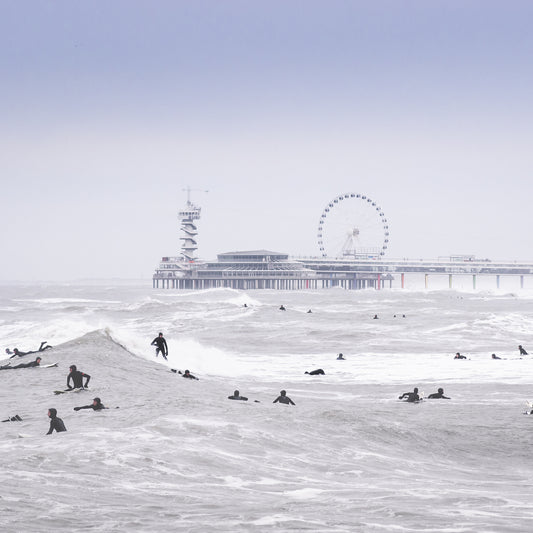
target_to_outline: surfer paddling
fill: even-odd
[[[444,396],[444,389],[439,387],[437,393],[433,393],[429,395],[428,394],[428,399],[451,399],[448,397]]]
[[[418,388],[415,387],[413,391],[414,392],[408,392],[404,393],[400,396],[399,397],[400,400],[404,400],[404,398],[406,402],[416,402],[420,401],[420,397],[418,393]]]
[[[42,341],[44,342],[41,342],[40,346],[37,351],[33,351],[23,352],[19,350],[17,349],[19,348],[14,348],[13,353],[10,358],[13,358],[17,356],[20,357],[30,354],[41,352],[42,352],[53,347],[51,346],[45,346],[47,343],[47,341]],[[7,348],[6,353],[8,349]]]
[[[6,365],[0,367],[0,370],[14,369],[25,368],[39,367],[40,363],[42,359],[38,356],[35,360],[29,363],[24,364],[22,363],[14,366]]]
[[[73,407],[74,411],[77,411],[85,409],[92,409],[93,411],[97,411],[105,409],[109,409],[103,405],[99,397],[95,397],[97,398],[94,398],[92,404],[84,406],[77,407]]]

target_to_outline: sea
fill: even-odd
[[[17,415],[23,420],[0,423],[0,532],[14,532],[364,532],[526,533],[533,529],[533,416],[528,416],[533,395],[533,355],[519,356],[518,344],[533,354],[533,289],[519,287],[423,286],[348,291],[340,288],[298,291],[212,289],[201,291],[154,290],[149,281],[102,280],[58,283],[4,283],[0,285],[0,345],[5,365],[30,362],[36,354],[9,359],[4,349],[37,350],[43,340],[54,347],[41,353],[43,365],[57,363],[55,367],[0,370],[0,419],[5,420]],[[55,394],[66,389],[69,365],[91,376],[88,390]],[[398,397],[416,387],[424,398],[442,388],[449,399],[425,399],[417,403],[402,402]],[[56,408],[68,431],[49,435],[48,408]],[[151,342],[162,331],[169,347],[168,361],[156,356]],[[74,407],[91,404],[97,396],[109,409],[74,411]],[[273,403],[283,389],[296,405]],[[236,389],[249,401],[228,400]],[[187,369],[199,380],[183,379],[181,372]],[[305,374],[321,367],[325,375]],[[453,358],[458,351],[467,359]]]

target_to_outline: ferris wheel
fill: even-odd
[[[387,220],[381,208],[369,197],[361,194],[351,193],[346,193],[335,198],[326,206],[320,218],[318,230],[318,246],[323,257],[357,259],[379,259],[384,256],[388,246],[389,238],[389,229]]]

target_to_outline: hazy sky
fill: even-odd
[[[264,248],[292,254],[318,255],[317,228],[322,210],[331,199],[344,192],[362,192],[377,201],[390,223],[389,257],[430,258],[462,253],[480,257],[533,260],[532,212],[533,196],[533,1],[410,0],[264,0],[154,0],[48,1],[0,0],[1,137],[0,166],[3,204],[1,280],[35,280],[107,277],[150,277],[161,256],[177,255],[180,249],[178,211],[185,204],[187,184],[193,188],[192,199],[202,207],[198,255],[209,260],[221,252]]]

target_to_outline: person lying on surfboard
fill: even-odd
[[[92,409],[95,411],[106,409],[109,409],[101,403],[101,398],[97,397],[93,399],[93,403],[90,405],[82,406],[78,407],[74,407],[74,410],[77,411],[84,409]]]
[[[8,365],[0,366],[0,370],[14,369],[23,368],[37,367],[39,366],[41,361],[41,357],[37,357],[35,360],[29,363],[16,365],[17,366],[12,366]]]

